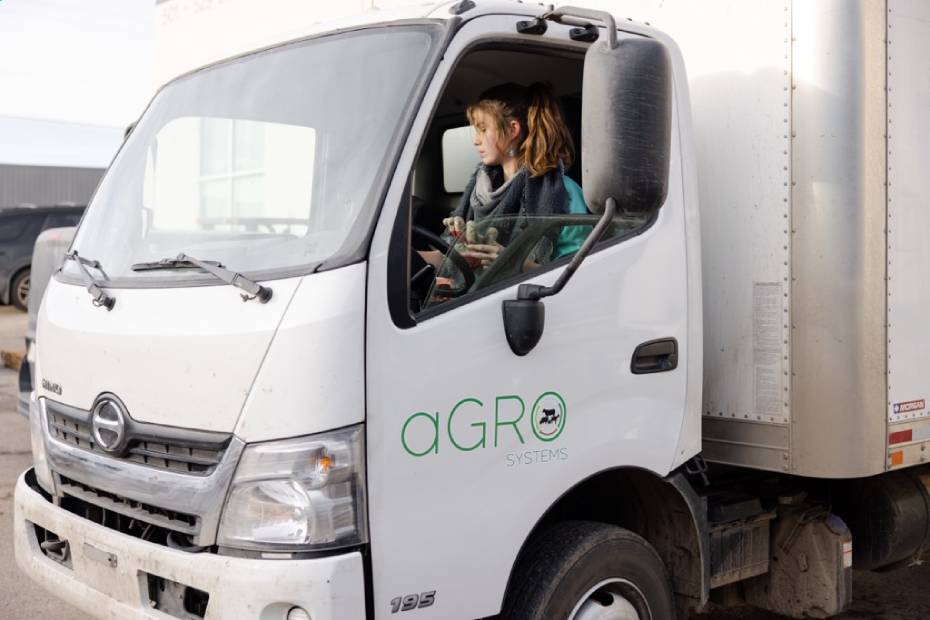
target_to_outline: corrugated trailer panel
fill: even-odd
[[[784,267],[783,281],[733,277],[734,271],[713,247],[704,250],[705,298],[715,285],[729,296],[732,307],[722,314],[705,300],[706,347],[715,327],[746,339],[744,320],[752,320],[753,409],[747,418],[709,410],[704,425],[704,454],[709,460],[811,476],[850,477],[877,474],[885,469],[885,334],[885,4],[883,0],[797,0],[785,6],[782,22],[769,13],[766,24],[718,13],[700,24],[706,35],[715,28],[748,28],[756,40],[773,39],[772,22],[785,26],[783,121],[787,123],[783,189],[757,175],[754,179],[766,201],[783,200],[788,227],[772,221],[762,232],[762,242],[749,247],[736,259]],[[766,421],[760,401],[760,352],[774,349],[773,308],[789,320],[781,324],[783,415]],[[732,183],[728,175],[712,173],[700,176],[702,217],[731,235],[756,230],[751,214],[736,213],[726,228],[717,205],[707,201],[707,193],[725,193]],[[742,381],[748,359],[714,358],[716,351],[706,353],[706,402],[711,406],[720,382]],[[742,173],[752,164],[772,162],[760,149],[733,142],[728,147],[742,148],[733,172]],[[745,116],[747,125],[771,119],[763,110],[737,100],[732,114]],[[709,116],[706,132],[726,130],[726,126]],[[705,233],[703,241],[719,247],[720,241]],[[758,81],[743,85],[757,90],[765,87]],[[743,47],[734,44],[729,52],[739,55]],[[773,300],[778,293],[785,302],[781,307]],[[748,302],[745,293],[750,286],[754,292]],[[707,37],[719,41],[723,32]]]
[[[930,410],[926,407],[930,398],[930,4],[924,0],[889,0],[887,26],[888,48],[888,142],[887,149],[888,203],[888,396],[886,404],[889,427],[888,466],[899,467],[925,462],[930,441]]]
[[[792,250],[792,317],[791,472],[807,476],[842,478],[875,475],[885,470],[886,335],[885,176],[885,0],[794,0],[792,24],[793,107]]]

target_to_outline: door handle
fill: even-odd
[[[664,338],[645,342],[636,347],[631,362],[631,373],[636,374],[647,374],[674,370],[678,363],[678,346],[676,338]]]

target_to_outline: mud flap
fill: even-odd
[[[841,519],[824,508],[807,506],[779,507],[778,517],[773,523],[770,569],[768,573],[744,582],[745,599],[751,605],[793,618],[825,618],[841,613],[850,605],[852,589],[852,537],[849,529]]]

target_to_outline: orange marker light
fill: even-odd
[[[899,450],[891,453],[890,457],[891,461],[891,465],[894,466],[903,464],[903,451]]]

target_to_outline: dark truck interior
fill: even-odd
[[[528,50],[525,44],[519,47],[484,49],[479,48],[466,55],[455,69],[439,103],[432,123],[423,142],[413,175],[411,199],[414,225],[421,226],[438,234],[442,232],[442,219],[448,216],[461,200],[461,191],[448,191],[444,185],[444,166],[449,163],[444,160],[443,137],[448,131],[467,126],[466,107],[477,100],[482,92],[495,85],[510,82],[528,85],[534,82],[548,82],[559,100],[565,120],[575,145],[575,160],[566,173],[581,185],[580,137],[581,131],[581,97],[584,48],[573,49],[553,46],[535,46]],[[461,180],[463,186],[468,177]]]
[[[466,106],[478,100],[482,92],[496,85],[511,82],[527,85],[537,82],[548,83],[559,101],[566,124],[574,142],[575,159],[565,173],[581,185],[581,96],[585,46],[541,44],[502,45],[498,43],[491,47],[479,47],[465,55],[454,70],[435,111],[433,120],[423,141],[411,179],[411,221],[414,232],[411,243],[414,250],[436,249],[436,244],[427,242],[419,231],[427,231],[437,236],[444,232],[443,219],[449,216],[460,202],[465,184],[479,162],[472,140],[473,134],[466,116]],[[425,306],[435,274],[413,251],[411,257],[411,275],[410,308],[415,312]]]

